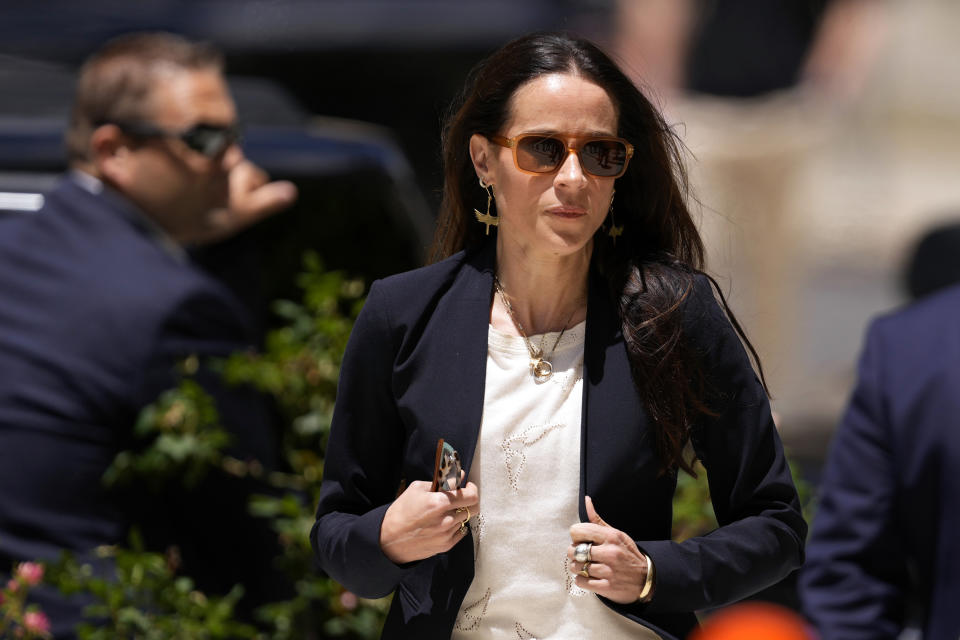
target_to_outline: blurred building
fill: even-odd
[[[835,26],[841,39],[867,38],[866,47],[876,46],[871,65],[855,58],[856,73],[835,76],[827,88],[812,82],[757,98],[723,99],[688,95],[669,100],[668,109],[691,151],[695,193],[703,205],[701,226],[708,244],[711,270],[725,282],[733,306],[763,356],[784,438],[795,456],[818,464],[849,394],[864,330],[870,317],[905,302],[907,294],[900,285],[910,250],[926,229],[956,214],[960,201],[960,80],[952,68],[960,52],[955,35],[960,27],[960,6],[950,0],[916,0],[909,2],[851,0],[864,9],[858,25],[841,21]]]

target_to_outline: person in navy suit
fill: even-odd
[[[957,479],[960,468],[960,365],[960,287],[953,286],[874,321],[868,330],[859,366],[858,380],[846,412],[836,432],[823,475],[806,564],[800,575],[801,595],[805,612],[825,640],[898,638],[907,626],[919,626],[923,638],[956,640],[960,635],[960,496]]]
[[[534,34],[509,43],[475,69],[444,130],[445,189],[436,237],[434,265],[374,282],[344,354],[312,544],[323,570],[362,597],[394,595],[383,638],[683,638],[696,626],[695,611],[738,600],[779,580],[802,563],[806,527],[762,384],[701,267],[703,248],[684,199],[677,144],[659,113],[603,52],[587,41],[561,34]],[[691,469],[683,450],[689,444],[706,467],[719,529],[679,543],[671,540],[671,503],[678,469]],[[430,491],[439,438],[460,452],[463,485],[453,490]]]
[[[138,490],[121,493],[105,490],[101,478],[118,452],[133,446],[133,427],[139,411],[176,382],[175,366],[186,357],[224,356],[255,344],[257,338],[247,312],[226,287],[193,264],[187,247],[226,236],[249,222],[287,206],[296,195],[290,183],[268,183],[263,172],[246,160],[237,144],[235,107],[226,88],[220,55],[210,47],[165,34],[122,36],[93,55],[81,70],[67,140],[71,169],[36,214],[6,221],[0,227],[0,477],[0,571],[21,560],[55,559],[63,549],[87,558],[94,547],[126,543],[129,527],[136,522],[148,542],[179,545],[183,572],[198,579],[200,588],[223,592],[239,581],[253,601],[267,597],[263,590],[275,582],[269,562],[277,544],[264,523],[246,515],[250,483],[216,474],[191,493],[170,486],[161,497]],[[248,390],[228,389],[202,369],[198,377],[216,397],[223,422],[233,435],[231,454],[273,466],[278,450],[273,413],[266,401]],[[68,638],[84,603],[39,589],[36,599],[52,620],[55,637]]]

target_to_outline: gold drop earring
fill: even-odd
[[[610,208],[608,213],[610,221],[610,227],[607,233],[612,240],[614,245],[615,245],[617,237],[621,236],[625,228],[621,225],[616,225],[615,221],[613,205],[615,193],[615,190],[611,196]]]
[[[478,179],[480,186],[487,191],[487,202],[486,213],[481,213],[478,209],[474,209],[475,216],[478,222],[486,225],[486,235],[489,235],[489,230],[491,226],[497,227],[499,223],[499,217],[490,213],[493,198],[492,185],[485,183],[482,177]]]

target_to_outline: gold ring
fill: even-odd
[[[585,578],[590,579],[593,577],[589,573],[589,567],[592,562],[588,561],[584,563],[582,569],[577,573]]]
[[[470,511],[468,507],[460,507],[455,510],[456,513],[461,513],[465,511],[467,515],[465,520],[463,520],[461,524],[464,525],[470,520],[471,516],[471,515]]]

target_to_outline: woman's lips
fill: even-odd
[[[564,218],[578,218],[587,215],[587,210],[578,207],[558,206],[556,207],[551,207],[546,211],[552,215]]]

